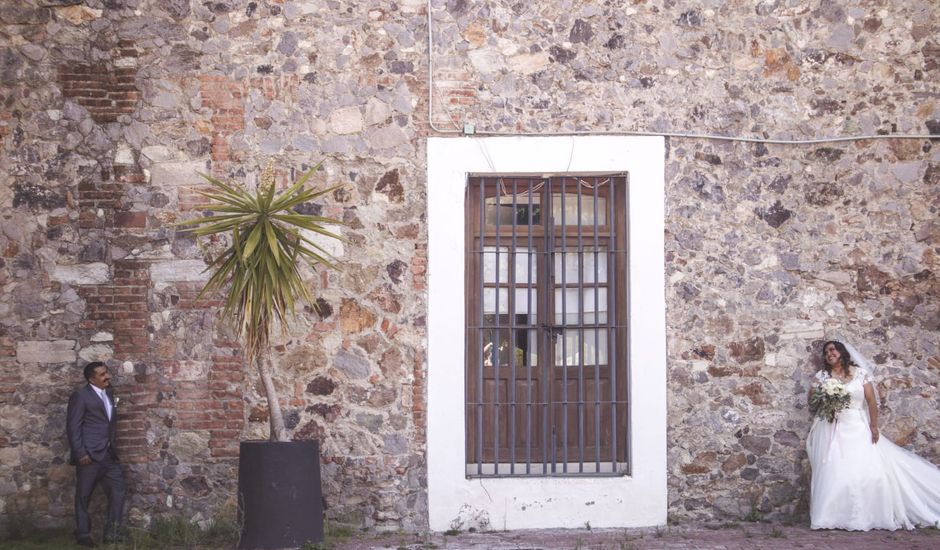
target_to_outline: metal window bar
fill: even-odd
[[[624,232],[619,238],[625,251],[628,247],[629,221],[629,175],[627,174],[620,189],[622,196],[622,204],[621,208],[624,216]],[[625,431],[624,438],[624,464],[627,468],[631,462],[630,457],[630,439],[626,435],[631,421],[628,393],[624,394],[624,414],[625,420],[623,426]],[[625,318],[622,329],[618,320],[614,319],[614,325],[619,327],[615,330],[624,332],[624,354],[623,365],[625,380],[630,381],[630,362],[627,354],[629,350],[629,331],[625,328],[630,322]],[[630,297],[629,270],[628,263],[625,257],[623,273],[619,274],[619,278],[624,282],[624,315],[628,315],[630,310],[629,303]]]
[[[601,405],[600,398],[601,394],[600,379],[600,362],[598,358],[595,362],[595,472],[600,470],[601,450]],[[599,356],[599,340],[600,326],[598,313],[599,309],[599,292],[595,290],[594,299],[594,309],[595,313],[594,324],[594,348]],[[599,246],[599,231],[594,231],[593,235],[594,239],[593,260],[595,289],[598,288],[599,276],[598,256]],[[593,181],[593,214],[595,226],[598,222],[598,180],[596,176]],[[609,356],[607,364],[611,363]],[[610,323],[610,317],[606,321]],[[607,276],[608,285],[610,280]],[[609,189],[613,188],[612,184]]]
[[[611,366],[610,372],[611,384],[611,462],[616,471],[617,459],[617,389],[616,368],[612,368],[617,363],[616,346],[616,329],[608,329],[608,362]],[[608,193],[608,212],[607,222],[610,228],[610,255],[608,261],[608,272],[611,264],[616,265],[617,258],[614,250],[618,250],[619,241],[616,229],[614,206],[616,194],[616,189],[612,185]],[[618,319],[617,314],[617,294],[618,280],[612,280],[608,278],[612,300],[610,306],[610,313],[615,325]]]
[[[494,338],[492,349],[495,381],[493,385],[494,391],[494,419],[493,440],[494,462],[497,476],[499,473],[500,420],[499,393],[501,370],[501,361],[499,345],[501,328],[495,328],[493,332]],[[498,178],[497,183],[495,207],[496,214],[495,219],[495,253],[494,257],[495,267],[494,271],[495,293],[495,318],[498,326],[500,326],[501,299],[500,276],[500,251],[501,194],[502,180]],[[507,272],[508,270],[508,257],[507,259]],[[509,311],[507,304],[507,314]]]
[[[552,472],[554,473],[555,456],[553,451],[549,460],[549,430],[551,414],[550,408],[552,375],[555,363],[554,350],[550,329],[546,335],[545,330],[553,321],[554,312],[551,303],[554,281],[554,268],[550,251],[554,249],[554,233],[551,229],[551,221],[553,214],[552,200],[553,194],[553,181],[549,179],[544,187],[543,195],[544,201],[542,219],[544,231],[544,248],[540,251],[543,255],[542,262],[544,267],[542,281],[548,290],[539,294],[542,298],[541,315],[541,326],[543,330],[539,340],[542,351],[541,383],[542,403],[542,472],[547,474],[549,461],[552,463]],[[554,436],[554,427],[550,431]],[[554,444],[550,447],[554,452]]]
[[[476,365],[476,403],[472,403],[476,413],[475,476],[500,477],[517,475],[517,404],[517,348],[521,353],[526,372],[525,475],[622,475],[618,457],[619,432],[629,424],[618,425],[618,405],[627,406],[626,397],[619,398],[618,371],[617,345],[617,336],[625,327],[618,316],[618,295],[625,264],[617,261],[626,242],[616,210],[622,197],[624,215],[629,195],[609,178],[603,181],[594,176],[589,182],[579,178],[560,178],[561,247],[555,248],[556,229],[553,222],[555,180],[525,180],[527,202],[524,210],[527,233],[525,300],[526,321],[520,326],[515,312],[521,307],[517,302],[518,279],[519,179],[512,179],[510,194],[505,188],[503,179],[478,181],[479,212],[478,249],[472,257],[478,258],[478,302],[475,307],[478,350]],[[594,469],[586,472],[585,463],[586,439],[585,384],[587,329],[594,329]],[[567,201],[571,182],[576,195],[576,260],[577,321],[572,323],[568,316],[568,222]],[[602,464],[602,422],[600,334],[603,328],[607,334],[605,368],[610,371],[610,463]],[[493,323],[487,323],[483,296],[491,283],[486,283],[487,215],[486,194],[494,194],[493,245]],[[601,226],[599,222],[600,188],[606,184],[607,214],[605,222],[607,307],[603,324],[600,318],[600,285]],[[594,280],[585,285],[585,215],[583,186],[591,187],[593,218],[591,231]],[[533,472],[532,406],[542,405],[542,470]],[[488,355],[494,379],[492,397],[492,453],[486,451],[485,370]],[[568,338],[569,329],[577,339],[577,404],[570,400],[569,377]],[[569,461],[569,405],[577,405],[577,463]],[[501,413],[508,417],[508,472],[500,469]],[[554,338],[561,337],[561,403],[553,390],[558,381],[553,381],[558,364]],[[536,250],[534,191],[540,190],[538,213],[543,230],[540,250]],[[503,367],[500,343],[508,328],[506,345],[509,379],[502,396]],[[542,402],[533,401],[533,376],[537,367],[541,372]],[[585,287],[593,294],[593,322],[586,322]],[[510,195],[509,230],[503,229],[503,195]],[[558,252],[561,284],[556,288],[554,258]],[[556,306],[552,297],[561,295],[561,320],[556,320]],[[558,460],[558,411],[561,417],[561,461]],[[505,258],[508,282],[502,283],[500,259]],[[543,304],[532,323],[533,290],[536,303]],[[502,252],[504,231],[509,234],[510,245]],[[486,350],[485,330],[493,333]],[[509,316],[508,323],[501,321],[503,310]],[[501,298],[501,290],[506,290],[504,302]],[[536,336],[533,347],[532,331]]]
[[[578,403],[577,407],[578,419],[578,425],[579,473],[583,473],[584,469],[584,365],[585,350],[584,339],[584,305],[583,232],[582,193],[581,184],[576,179],[577,205],[577,236],[578,252],[577,256],[578,272],[578,359]],[[599,361],[595,352],[595,364]],[[597,222],[596,218],[593,222],[596,228]],[[596,280],[594,282],[596,295]],[[595,309],[595,318],[597,313]]]
[[[526,289],[527,311],[527,327],[532,325],[532,286],[533,230],[533,217],[534,211],[532,199],[532,188],[535,182],[531,177],[528,181],[527,193],[528,197],[527,226],[528,231],[527,236],[528,240],[527,257],[527,284]],[[527,432],[526,439],[526,474],[531,474],[531,456],[532,444],[531,437],[532,413],[531,409],[532,403],[532,371],[533,365],[527,363],[526,374],[527,388],[526,421]],[[527,352],[530,341],[531,329],[527,328]],[[544,356],[537,356],[539,362],[544,361]],[[538,268],[538,261],[535,266]]]
[[[518,209],[517,196],[517,180],[513,179],[512,186],[512,243],[507,258],[507,267],[509,280],[508,299],[508,311],[510,318],[509,354],[510,364],[510,377],[507,389],[509,393],[510,408],[509,431],[510,474],[515,473],[515,461],[516,435],[515,430],[516,382],[516,344],[517,340],[516,329],[516,266],[518,265],[516,244],[517,240]]]
[[[563,379],[562,392],[562,412],[563,472],[568,473],[568,386],[567,351],[567,302],[566,264],[567,234],[566,211],[567,210],[566,191],[567,184],[566,180],[562,178],[561,187],[561,248],[563,252],[561,256],[561,285],[562,289],[561,296],[562,300],[561,317],[562,358],[562,375]]]
[[[485,262],[485,243],[484,236],[486,224],[485,219],[485,186],[481,183],[479,190],[479,234],[478,239],[479,255],[477,272],[479,280],[479,303],[478,326],[479,344],[477,349],[478,361],[477,370],[478,378],[476,391],[477,395],[476,414],[477,425],[476,430],[476,442],[477,475],[483,475],[483,433],[484,429],[483,398],[485,360],[484,331],[484,307],[483,303],[485,293],[484,276]]]

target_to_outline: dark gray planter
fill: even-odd
[[[239,549],[269,549],[299,547],[308,542],[318,543],[323,541],[323,518],[319,447],[317,441],[273,442],[264,441],[249,441],[240,443],[238,486],[238,504],[242,527]]]

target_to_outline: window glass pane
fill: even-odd
[[[578,290],[575,288],[564,289],[556,288],[554,295],[554,305],[555,313],[554,320],[555,324],[578,324]]]
[[[532,324],[536,323],[537,317],[537,290],[534,288],[515,288],[515,298],[514,308],[517,315],[517,323],[521,322],[523,324]],[[525,319],[528,315],[528,320]]]
[[[592,329],[585,329],[581,331],[574,329],[564,330],[563,336],[555,337],[555,366],[578,366],[583,355],[583,365],[607,365],[607,330],[603,329],[596,331]],[[580,337],[583,332],[583,341]]]
[[[490,367],[499,364],[508,364],[508,359],[510,351],[509,334],[509,330],[502,330],[488,329],[483,332],[482,352],[484,366]]]
[[[554,275],[556,284],[560,284],[564,281],[565,284],[576,284],[578,281],[578,276],[579,270],[577,248],[569,247],[565,249],[558,248],[553,255],[554,259]]]
[[[516,367],[531,367],[538,365],[538,339],[536,330],[516,330]]]
[[[587,324],[604,323],[608,323],[607,311],[608,299],[606,287],[600,287],[596,289],[584,289],[584,316],[583,323]]]
[[[555,319],[555,324],[590,324],[607,322],[607,287],[596,288],[584,288],[581,292],[583,298],[583,319],[579,320],[579,292],[577,288],[555,289],[554,299]],[[597,303],[595,308],[595,293]],[[561,302],[564,297],[564,303]]]
[[[585,247],[583,258],[584,281],[588,283],[595,283],[595,257],[596,259],[597,282],[606,284],[607,280],[608,256],[606,247],[598,247],[595,252],[595,247]]]
[[[557,226],[562,226],[562,205],[564,205],[564,225],[569,226],[578,226],[578,200],[577,193],[572,191],[566,191],[563,202],[560,191],[553,194],[552,207],[552,223]],[[597,218],[595,222],[594,209],[594,199],[593,192],[583,192],[581,198],[581,207],[580,226],[598,226],[607,225],[607,197],[597,197]]]
[[[497,260],[498,262],[498,281],[501,283],[509,283],[508,272],[509,248],[500,246],[497,255],[497,248],[494,246],[483,246],[483,277],[485,283],[497,283]]]
[[[517,195],[515,208],[513,208],[512,196],[503,195],[499,197],[499,203],[497,207],[497,197],[485,198],[485,221],[487,225],[495,226],[498,220],[501,226],[510,226],[514,224],[518,226],[528,226],[531,218],[531,225],[537,225],[542,224],[540,198],[538,193],[533,192],[530,204],[527,190],[519,189]]]
[[[520,314],[508,315],[485,314],[483,320],[483,327],[493,327],[497,326],[507,328],[513,326],[523,329],[527,326],[531,326],[537,324],[537,317],[535,314],[528,316],[524,313]]]
[[[484,288],[483,295],[483,310],[484,314],[488,314],[497,313],[497,288]],[[509,309],[508,289],[503,287],[498,289],[499,303],[499,309],[498,313],[508,313]]]
[[[566,284],[574,284],[578,283],[579,261],[579,256],[583,258],[583,275],[582,282],[587,283],[595,283],[595,255],[597,260],[597,283],[607,283],[607,262],[608,256],[606,247],[598,247],[596,254],[594,246],[584,246],[583,253],[579,254],[577,247],[557,248],[553,255],[554,261],[554,270],[555,282],[559,285],[562,281],[562,271],[564,270]]]
[[[515,284],[522,284],[537,283],[537,255],[534,249],[530,252],[529,248],[521,247],[517,247],[515,257]],[[529,278],[531,272],[531,281]]]
[[[512,366],[511,360],[514,355],[516,368],[537,366],[538,362],[537,330],[528,330],[488,329],[483,331],[482,353],[484,366],[494,366],[494,362],[501,367],[508,368]],[[510,338],[510,332],[515,332],[514,338]]]

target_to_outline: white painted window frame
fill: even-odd
[[[667,503],[666,468],[666,377],[664,235],[664,139],[660,137],[608,136],[562,136],[558,137],[469,137],[428,139],[428,379],[427,441],[429,520],[431,530],[443,531],[462,524],[501,529],[551,528],[604,527],[635,527],[665,524]],[[465,250],[465,199],[468,174],[551,174],[629,172],[629,254],[630,310],[629,315],[630,407],[629,446],[631,453],[631,476],[615,477],[466,478],[465,439]]]

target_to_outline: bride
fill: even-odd
[[[877,404],[870,363],[853,348],[837,341],[827,341],[823,347],[824,369],[816,373],[810,397],[820,384],[831,377],[843,383],[850,395],[850,405],[837,414],[834,422],[816,417],[809,432],[807,446],[812,472],[810,510],[812,528],[858,530],[881,529],[893,530],[929,526],[940,527],[940,469],[922,458],[898,446],[879,434]]]

